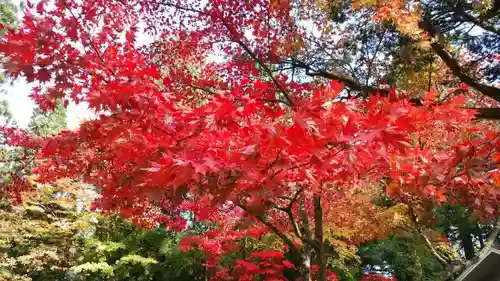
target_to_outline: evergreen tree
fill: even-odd
[[[35,108],[30,122],[28,125],[28,129],[31,134],[37,136],[44,137],[57,134],[62,130],[66,128],[67,124],[66,118],[67,116],[67,111],[62,100],[57,101],[55,109],[48,111],[44,111],[38,108]]]

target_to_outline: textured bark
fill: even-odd
[[[314,196],[314,206],[315,228],[315,235],[314,239],[318,244],[318,248],[316,254],[317,261],[319,268],[318,277],[318,281],[327,281],[327,271],[325,250],[323,232],[324,232],[323,225],[323,210],[321,204],[321,196]]]
[[[309,65],[300,61],[294,61],[290,63],[296,67],[301,68],[306,70],[306,74],[312,77],[322,77],[327,79],[336,80],[344,83],[346,87],[354,91],[358,91],[364,94],[362,96],[378,94],[382,96],[387,96],[390,92],[386,89],[384,89],[361,85],[352,79],[338,74],[328,72],[323,70],[311,71],[309,69]],[[500,108],[473,108],[478,112],[475,118],[481,119],[500,120]],[[479,86],[474,83],[471,84],[471,79],[465,79],[465,83],[475,88],[484,94],[498,100],[500,99],[500,89],[485,85]],[[422,101],[418,99],[409,100],[417,105],[422,105]]]
[[[299,280],[302,281],[311,281],[311,260],[312,248],[309,244],[305,244],[303,249],[302,250],[301,260],[301,264],[298,270],[299,272]]]
[[[302,249],[301,258],[301,266],[299,269],[300,281],[311,281],[311,258],[313,249],[311,243],[305,243]],[[308,241],[312,241],[312,234],[309,220],[308,215],[306,211],[304,203],[302,198],[299,204],[299,210],[301,221],[300,220],[303,236]]]

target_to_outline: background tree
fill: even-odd
[[[17,8],[11,1],[7,0],[3,0],[1,1],[0,2],[0,26],[1,24],[2,28],[0,31],[0,37],[1,35],[2,37],[5,32],[5,27],[14,27],[17,21],[17,15],[16,17]],[[5,77],[3,71],[0,74],[0,82],[4,82]],[[4,60],[5,59],[3,54],[0,54],[0,60]]]
[[[71,181],[60,181],[53,185],[35,186],[35,191],[25,194],[22,205],[6,206],[2,209],[0,222],[2,226],[0,240],[2,245],[1,278],[8,280],[66,280],[67,273],[76,261],[76,255],[83,230],[78,227],[77,221],[81,215],[81,207],[77,200],[83,200],[84,189]]]
[[[183,235],[190,233],[171,233],[162,228],[154,230],[147,230],[139,229],[117,217],[110,217],[100,216],[94,213],[92,216],[95,221],[85,220],[90,227],[85,229],[90,232],[84,241],[83,245],[80,249],[79,257],[75,261],[75,265],[71,271],[76,280],[104,280],[123,281],[132,279],[137,280],[204,280],[205,275],[202,254],[196,252],[184,253],[180,251],[178,245]]]
[[[84,191],[74,191],[80,189],[69,181],[60,181],[54,185],[37,185],[30,170],[33,166],[33,160],[36,150],[32,148],[4,146],[2,148],[2,191],[10,191],[10,187],[21,181],[25,187],[30,185],[36,192],[23,195],[22,205],[12,205],[6,197],[2,197],[2,233],[1,237],[2,247],[2,277],[11,280],[29,280],[62,279],[65,273],[65,268],[69,267],[68,261],[72,260],[71,255],[75,250],[74,230],[70,224],[75,221],[76,201],[75,192],[80,194]],[[35,112],[28,127],[32,128],[33,136],[38,137],[47,136],[46,131],[57,133],[66,126],[65,108],[60,106],[52,112]],[[11,122],[11,117],[5,102],[4,114],[6,122]],[[16,192],[18,200],[22,194]]]

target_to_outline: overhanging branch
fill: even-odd
[[[439,39],[431,42],[431,46],[433,50],[443,61],[457,78],[458,78],[464,83],[474,88],[479,91],[485,95],[490,97],[500,102],[500,89],[495,87],[479,83],[473,78],[466,73],[457,61],[452,56],[446,49],[442,42],[441,43]],[[419,22],[419,27],[430,34],[431,37],[435,37],[439,34],[439,30],[435,27],[427,20],[423,20]]]
[[[289,95],[289,94],[285,88],[277,81],[272,72],[266,64],[260,59],[257,56],[241,39],[240,39],[233,41],[235,42],[241,47],[242,47],[249,56],[263,69],[266,74],[276,86],[281,93],[282,93],[285,98],[286,102],[285,103],[290,106],[292,106],[293,102]],[[232,34],[232,30],[229,25],[222,16],[220,19],[221,21],[228,31],[235,38],[234,34]]]
[[[284,62],[291,64],[296,67],[306,70],[306,75],[313,77],[321,77],[332,80],[336,80],[342,82],[347,87],[352,90],[357,91],[364,93],[368,95],[373,95],[378,94],[381,96],[386,96],[389,94],[389,90],[372,87],[368,86],[364,86],[356,82],[352,79],[348,77],[342,75],[329,72],[322,70],[311,71],[311,67],[306,63],[299,60],[294,59],[291,61]],[[479,113],[476,116],[476,118],[481,119],[500,120],[500,108],[471,108]],[[413,98],[409,100],[416,105],[420,106],[423,104],[421,99],[417,98]],[[500,89],[496,90],[500,92]]]
[[[487,21],[482,21],[481,19],[477,19],[466,11],[460,2],[459,2],[453,7],[453,11],[465,21],[467,21],[485,30],[500,36],[500,30],[496,26],[492,24]]]
[[[372,87],[370,86],[362,85],[351,78],[341,74],[333,73],[323,70],[313,70],[310,65],[304,62],[297,59],[292,59],[291,61],[287,61],[283,62],[302,69],[306,71],[306,75],[313,77],[322,77],[327,79],[334,80],[341,82],[347,87],[352,90],[361,92],[365,95],[370,95],[378,93],[382,96],[385,96],[389,94],[389,90]]]

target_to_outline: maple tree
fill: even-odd
[[[93,186],[80,183],[67,179],[61,179],[49,184],[39,184],[30,172],[31,166],[26,164],[36,151],[19,147],[2,147],[0,154],[2,191],[9,191],[13,181],[24,179],[32,188],[28,191],[14,194],[21,197],[10,203],[3,193],[0,202],[0,280],[19,281],[46,280],[129,280],[133,277],[137,280],[203,280],[204,273],[201,253],[183,253],[176,247],[180,239],[187,234],[199,233],[204,229],[194,225],[191,230],[179,233],[168,232],[163,229],[149,230],[139,229],[116,216],[104,216],[96,212],[89,212],[88,207],[96,195]],[[51,136],[66,127],[66,110],[59,101],[54,111],[35,110],[27,127],[32,136]],[[5,123],[12,127],[16,126],[7,102],[3,102],[1,114]]]
[[[316,40],[326,44],[346,30],[332,21],[329,1],[181,1],[84,1],[56,0],[29,4],[19,30],[8,32],[0,48],[9,57],[5,68],[12,79],[23,77],[37,84],[31,95],[43,111],[54,108],[59,100],[87,103],[98,115],[96,119],[84,122],[77,131],[64,131],[55,136],[34,138],[22,130],[4,127],[2,131],[6,145],[21,145],[39,151],[35,171],[43,183],[66,177],[94,184],[101,195],[94,205],[106,213],[118,213],[144,227],[164,225],[171,230],[182,230],[188,227],[184,214],[189,212],[197,220],[217,226],[201,236],[187,237],[181,246],[185,250],[199,248],[206,254],[206,267],[217,268],[214,279],[252,280],[256,274],[267,280],[283,280],[286,269],[297,269],[300,280],[333,280],[337,278],[328,268],[330,253],[339,243],[326,237],[329,232],[341,229],[349,232],[349,240],[353,245],[389,236],[395,229],[381,227],[375,233],[370,215],[380,212],[382,226],[384,209],[370,201],[381,194],[405,206],[405,213],[434,256],[447,266],[448,262],[439,254],[424,231],[432,207],[450,201],[458,202],[480,216],[483,221],[497,224],[500,179],[498,172],[500,137],[495,124],[475,121],[476,117],[494,117],[495,107],[469,109],[467,98],[475,98],[479,105],[494,106],[499,99],[497,87],[480,82],[464,72],[439,41],[431,39],[438,31],[423,17],[411,12],[399,2],[369,3],[353,1],[351,12],[354,18],[360,13],[382,43],[386,32],[421,43],[422,50],[433,51],[461,84],[443,97],[437,87],[402,91],[373,86],[381,83],[383,71],[376,52],[363,56],[365,84],[347,75],[325,71],[328,62],[316,57]],[[220,268],[221,256],[238,250],[242,239],[248,236],[258,239],[270,232],[282,241],[282,248],[255,251],[231,265]],[[152,43],[142,45],[136,38],[143,30],[155,37]],[[347,50],[356,44],[355,38],[342,43]],[[281,251],[287,250],[295,260],[288,260]],[[491,236],[496,236],[500,226],[495,226]]]

